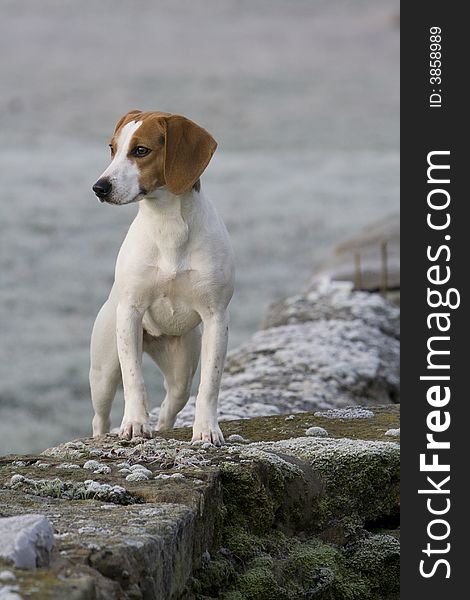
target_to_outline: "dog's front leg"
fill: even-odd
[[[120,303],[117,308],[116,319],[117,345],[119,359],[121,367],[125,404],[124,414],[119,435],[127,440],[137,436],[150,437],[147,396],[142,371],[142,350],[143,340],[142,319],[145,311],[132,305]]]
[[[195,419],[193,427],[193,441],[201,440],[210,442],[217,446],[223,445],[224,441],[223,435],[218,424],[217,413],[217,405],[220,383],[226,355],[228,336],[228,317],[225,313],[213,315],[203,320],[201,379],[196,401]]]

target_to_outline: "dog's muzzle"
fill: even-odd
[[[108,178],[100,178],[93,186],[93,190],[98,198],[103,201],[109,196],[112,190],[112,184]]]

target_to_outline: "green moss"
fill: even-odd
[[[272,530],[263,537],[263,544],[264,550],[274,558],[279,559],[286,556],[298,543],[298,539],[294,537],[289,536],[278,530]]]
[[[227,526],[224,531],[224,546],[217,557],[197,575],[195,591],[197,599],[218,598],[225,600],[283,600],[303,600],[308,597],[317,600],[371,600],[398,599],[399,564],[398,557],[398,542],[391,535],[363,535],[344,549],[323,542],[314,536],[301,539],[273,530],[264,535],[255,535],[240,527]]]
[[[232,590],[232,591],[225,592],[223,596],[223,600],[245,600],[245,599],[241,592]]]
[[[308,445],[296,440],[288,440],[283,447],[267,445],[241,452],[237,462],[225,462],[221,464],[224,503],[227,509],[227,522],[233,525],[240,525],[257,534],[267,533],[274,525],[286,531],[304,530],[321,532],[334,523],[337,530],[341,529],[345,541],[367,522],[395,514],[399,505],[399,447],[392,443],[355,442],[343,439],[339,443],[327,441],[309,441]],[[286,462],[288,453],[292,462]]]
[[[398,540],[391,535],[375,534],[358,541],[346,554],[346,561],[349,568],[354,572],[363,574],[370,583],[371,589],[378,598],[384,598],[392,594],[398,594],[399,590],[399,555],[400,549]]]
[[[396,539],[387,536],[364,538],[363,528],[366,523],[393,513],[397,510],[399,497],[399,454],[397,445],[348,442],[336,443],[322,442],[305,444],[294,440],[274,449],[268,444],[241,451],[240,455],[233,455],[234,461],[221,464],[224,503],[227,509],[222,538],[224,550],[223,560],[231,564],[235,571],[234,583],[218,597],[231,600],[255,598],[301,600],[313,597],[317,600],[380,600],[398,597],[398,567]],[[291,534],[300,529],[309,533],[303,541]]]
[[[289,595],[285,587],[280,586],[273,573],[271,565],[268,561],[260,565],[256,565],[250,568],[238,578],[237,587],[241,593],[244,600],[289,600]]]
[[[240,525],[258,534],[269,532],[275,523],[278,528],[289,531],[314,525],[316,520],[311,518],[316,513],[322,483],[313,474],[307,464],[281,453],[269,452],[257,449],[244,451],[236,458],[240,462],[223,462],[220,467],[223,490],[223,500],[227,511],[226,522],[232,525]]]
[[[241,525],[252,531],[261,532],[271,528],[275,518],[276,502],[267,484],[269,480],[269,466],[264,466],[260,469],[257,464],[249,463],[242,466],[232,463],[223,463],[221,469],[224,501],[227,511],[226,519],[228,523],[235,525]]]
[[[198,573],[198,577],[193,580],[193,590],[198,598],[209,597],[218,597],[220,590],[229,588],[236,580],[236,574],[234,566],[229,561],[221,557],[217,559],[205,561]]]
[[[224,547],[229,548],[235,559],[243,563],[246,563],[251,560],[260,555],[267,550],[266,545],[262,539],[258,536],[249,532],[247,529],[239,526],[228,526],[224,529],[223,542]]]
[[[319,518],[324,525],[333,518],[342,519],[347,527],[353,532],[357,525],[394,513],[399,505],[400,487],[400,460],[398,448],[392,447],[387,450],[383,449],[379,452],[353,453],[338,454],[334,459],[325,461],[319,460],[314,462],[313,467],[320,475],[325,483],[325,492],[322,496],[320,503]]]
[[[332,419],[315,416],[313,412],[309,412],[294,414],[292,419],[286,420],[286,415],[263,417],[222,422],[221,427],[226,439],[233,434],[238,434],[251,441],[275,441],[304,436],[307,428],[317,426],[325,428],[331,438],[344,438],[386,441],[390,441],[389,437],[385,436],[385,432],[391,428],[400,428],[400,407],[397,403],[380,406],[373,406],[374,417],[367,419]],[[186,427],[175,429],[167,433],[158,434],[168,439],[172,439],[188,441],[191,439],[191,429]]]
[[[333,581],[336,568],[335,560],[338,553],[333,547],[324,545],[319,541],[314,539],[306,543],[299,543],[292,551],[284,562],[282,570],[283,579],[296,581],[304,588],[308,588],[313,586],[318,578],[319,570],[323,570],[325,574],[324,579],[329,581]]]
[[[370,587],[365,579],[353,571],[348,569],[341,551],[331,545],[322,543],[318,539],[312,538],[304,543],[300,543],[287,558],[283,567],[283,577],[287,580],[297,583],[302,594],[299,598],[313,597],[323,600],[371,600]]]

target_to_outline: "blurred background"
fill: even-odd
[[[399,0],[119,0],[41,0],[0,0],[0,371],[0,454],[37,451],[70,438],[89,435],[92,412],[88,389],[89,341],[93,321],[112,284],[116,255],[137,207],[100,205],[90,188],[109,161],[108,142],[117,119],[131,108],[182,113],[208,129],[220,144],[201,182],[229,228],[236,256],[237,286],[231,306],[231,348],[248,338],[258,327],[267,305],[278,296],[297,293],[333,247],[368,223],[399,210]],[[153,365],[145,361],[145,376],[152,408],[162,401],[162,383]],[[118,425],[122,410],[122,394],[113,405],[113,425]]]

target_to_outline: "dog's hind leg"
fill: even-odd
[[[92,401],[95,413],[92,424],[94,437],[110,431],[110,414],[112,402],[116,393],[116,389],[121,380],[121,373],[116,341],[116,313],[115,306],[108,300],[103,306],[97,316],[93,329],[91,340],[91,363],[89,377]]]
[[[189,398],[191,390],[191,384],[199,362],[201,346],[201,336],[200,325],[182,336],[168,336],[154,337],[144,334],[144,351],[148,353],[160,368],[164,376],[164,381],[166,396],[160,407],[158,423],[156,429],[158,431],[164,431],[172,428],[178,414],[186,404]]]

